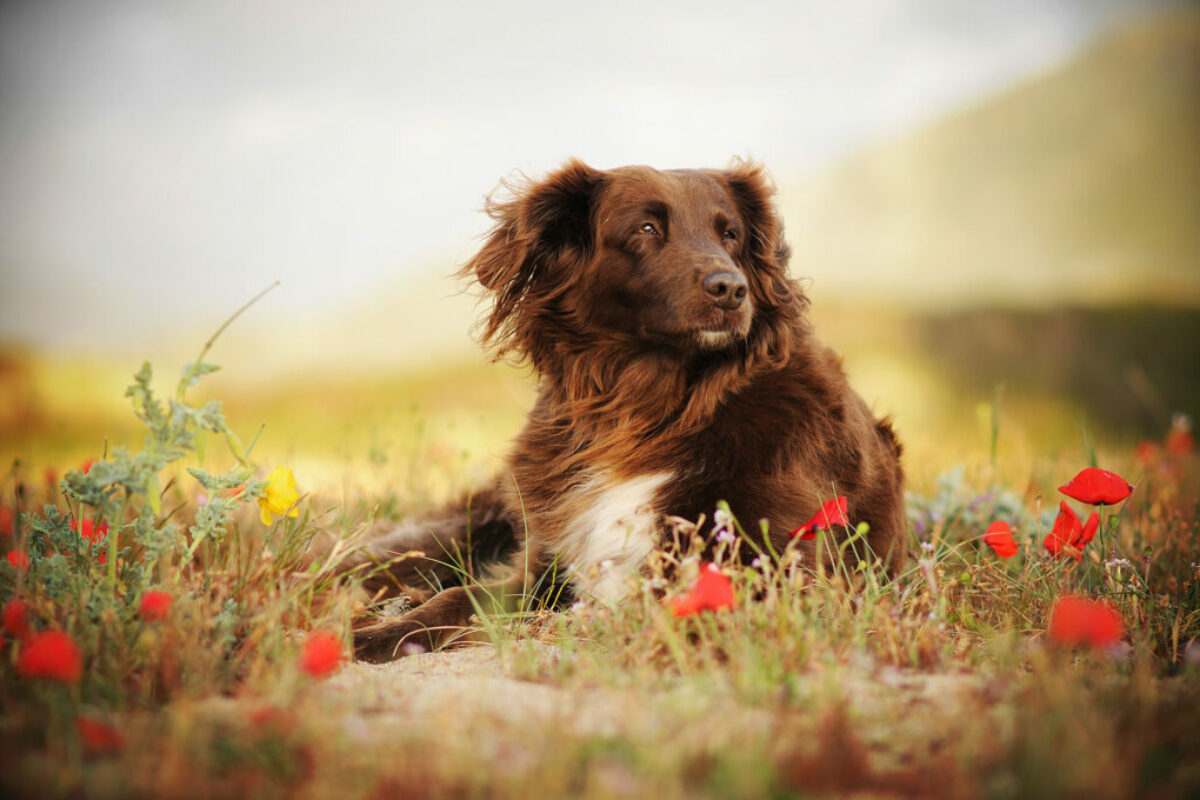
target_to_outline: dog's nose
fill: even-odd
[[[745,278],[739,274],[728,271],[717,271],[707,276],[703,282],[704,291],[711,296],[715,305],[726,310],[732,310],[741,305],[748,291],[748,287]]]

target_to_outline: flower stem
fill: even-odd
[[[107,563],[109,584],[112,588],[114,599],[117,595],[117,561],[119,549],[119,538],[121,531],[130,502],[130,491],[126,489],[118,517],[113,522],[113,526],[109,533],[107,545]]]
[[[204,358],[226,328],[260,299],[275,288],[280,285],[280,281],[277,280],[261,291],[226,319],[222,324],[206,342],[197,357],[192,363],[189,370],[183,377],[178,386],[176,397],[177,401],[182,402],[186,390],[199,371]]]

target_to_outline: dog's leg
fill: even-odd
[[[390,661],[405,655],[404,645],[411,644],[420,648],[418,652],[432,650],[442,646],[454,638],[463,634],[476,610],[470,587],[456,586],[440,592],[418,607],[398,618],[383,621],[357,629],[354,634],[355,657],[375,664]]]
[[[402,616],[361,627],[355,631],[355,654],[358,659],[375,663],[393,660],[408,654],[403,645],[411,643],[421,646],[417,652],[443,647],[462,637],[470,626],[474,614],[491,615],[510,613],[528,602],[554,604],[570,596],[554,564],[523,549],[510,556],[506,569],[507,575],[487,582],[447,588]]]
[[[346,571],[356,569],[364,575],[363,586],[384,596],[404,594],[418,602],[442,588],[462,584],[475,576],[480,568],[502,560],[519,548],[518,530],[511,522],[499,491],[493,487],[475,492],[436,513],[396,523],[379,524],[368,536],[361,552],[345,560],[341,568]]]

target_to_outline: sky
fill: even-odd
[[[276,279],[282,284],[255,314],[295,321],[430,272],[450,273],[476,249],[489,221],[480,212],[486,195],[505,175],[543,173],[573,155],[602,168],[637,162],[658,167],[721,166],[737,155],[760,159],[777,175],[800,175],[1062,62],[1097,33],[1160,4],[1148,0],[858,1],[698,2],[340,2],[284,1],[38,2],[0,4],[0,339],[57,347],[145,341],[180,323],[218,321]]]

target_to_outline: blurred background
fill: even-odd
[[[820,333],[844,354],[852,380],[878,413],[895,415],[916,484],[987,446],[993,429],[1012,458],[1161,435],[1176,411],[1195,416],[1200,386],[1200,13],[1195,3],[1116,0],[773,2],[556,3],[256,2],[39,2],[0,4],[0,457],[60,468],[140,436],[122,391],[143,360],[152,360],[165,393],[225,318],[274,280],[281,283],[223,334],[208,359],[223,366],[197,393],[220,398],[245,440],[264,426],[255,455],[296,464],[301,481],[422,486],[433,466],[466,482],[493,469],[531,400],[529,375],[485,360],[469,335],[477,300],[449,277],[473,252],[487,228],[483,199],[505,176],[542,174],[572,155],[603,168],[638,162],[662,168],[725,165],[735,155],[763,161],[775,176],[797,276],[805,278]]]

